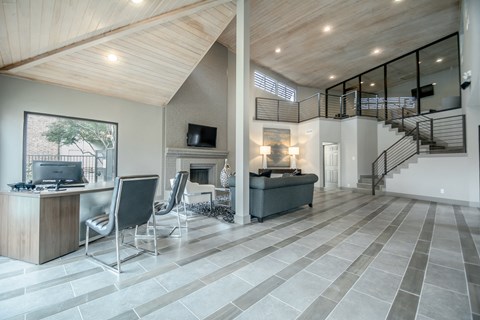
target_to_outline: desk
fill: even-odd
[[[91,198],[100,193],[104,199],[106,194],[110,193],[110,200],[114,182],[89,184],[83,188],[74,188],[56,192],[46,191],[39,192],[27,191],[0,191],[0,255],[32,263],[39,264],[51,260],[78,249],[81,235],[80,231],[86,218],[81,216],[81,202],[91,203],[90,199],[82,202],[81,197]],[[89,214],[96,215],[103,211],[96,211]]]

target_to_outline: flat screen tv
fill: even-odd
[[[199,147],[216,148],[216,141],[217,129],[216,127],[212,127],[201,125],[188,123],[187,142],[187,146]]]
[[[421,98],[429,96],[434,95],[434,88],[433,84],[428,84],[430,85],[427,85],[420,87],[420,94],[419,98]],[[417,89],[415,88],[413,89],[411,89],[411,93],[412,97],[417,97]]]

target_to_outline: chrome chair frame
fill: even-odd
[[[179,206],[182,202],[183,195],[186,183],[187,183],[189,173],[186,171],[179,171],[176,175],[173,183],[172,190],[168,199],[165,203],[166,206],[158,211],[153,211],[152,218],[154,224],[157,216],[165,215],[169,213],[175,208],[177,219],[178,226],[165,226],[157,225],[157,227],[167,227],[172,228],[169,234],[170,237],[178,238],[182,236],[181,228],[182,229],[180,218],[179,210]],[[178,234],[173,236],[173,234],[178,228]],[[147,229],[149,226],[147,223]]]
[[[115,185],[109,214],[103,214],[87,220],[86,227],[85,254],[97,262],[103,265],[108,269],[121,274],[121,263],[127,261],[144,253],[150,253],[158,256],[156,238],[156,231],[154,227],[154,249],[153,251],[139,247],[130,243],[124,243],[124,230],[133,228],[132,224],[135,224],[135,242],[139,225],[147,223],[154,212],[154,199],[158,183],[158,175],[145,175],[141,176],[124,176],[115,178]],[[126,221],[126,226],[121,226],[125,223],[119,220],[119,214],[125,213],[119,210],[125,210],[122,206],[122,196],[125,196],[123,192],[125,182],[140,181],[142,180],[154,180],[149,193],[144,195],[148,198],[144,200],[149,202],[151,206],[150,210],[142,212],[133,218],[140,216],[138,221],[131,219],[133,221]],[[116,262],[108,263],[96,257],[95,253],[89,253],[89,238],[90,228],[104,236],[111,234],[114,230],[115,236]],[[120,257],[120,246],[127,246],[135,249],[137,252],[122,259]],[[114,223],[110,222],[114,219]],[[155,221],[153,223],[155,227]]]

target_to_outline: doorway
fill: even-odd
[[[339,145],[334,143],[323,143],[323,156],[324,154],[323,161],[324,181],[323,186],[326,188],[337,188],[339,179]]]

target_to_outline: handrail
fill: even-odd
[[[353,104],[353,109],[357,109],[357,91],[352,91],[342,95],[317,93],[299,101],[290,101],[273,98],[256,97],[255,100],[256,107],[255,112],[255,119],[260,120],[290,122],[298,123],[315,118],[325,117],[326,118],[343,118],[348,117],[346,104]],[[348,97],[353,95],[353,100]],[[328,98],[328,107],[327,105]]]

